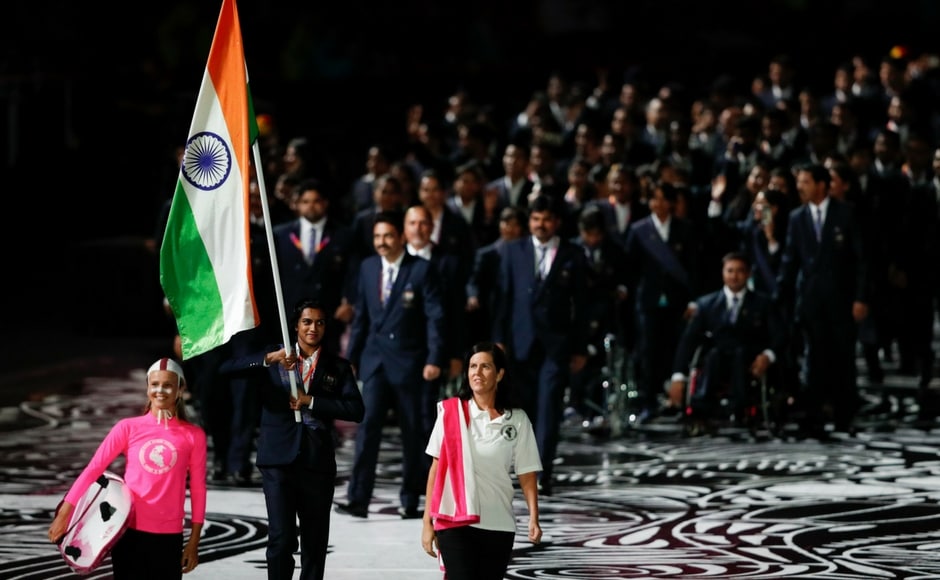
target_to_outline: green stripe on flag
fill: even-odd
[[[213,267],[193,217],[193,212],[182,184],[178,183],[171,207],[170,214],[160,254],[161,284],[177,322],[182,345],[183,358],[187,359],[212,349],[224,342],[223,302]]]

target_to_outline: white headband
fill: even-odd
[[[178,378],[178,384],[181,386],[185,385],[185,377],[181,365],[171,358],[161,358],[151,365],[147,372],[148,377],[153,372],[165,370],[177,374]]]

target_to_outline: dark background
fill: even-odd
[[[300,2],[242,0],[238,5],[252,90],[258,111],[273,114],[283,139],[306,135],[345,181],[363,172],[366,148],[372,143],[400,138],[408,104],[423,103],[428,116],[439,115],[453,90],[465,87],[476,102],[493,104],[497,118],[510,119],[555,70],[594,87],[596,68],[608,68],[615,87],[626,73],[643,75],[654,88],[668,81],[679,81],[695,96],[720,74],[732,74],[744,94],[753,76],[765,73],[770,57],[786,52],[796,60],[800,83],[828,91],[836,64],[858,53],[875,63],[894,45],[903,44],[917,51],[934,51],[940,12],[936,2],[863,0],[595,1],[580,0],[439,2],[433,0]],[[153,234],[159,205],[172,194],[177,172],[172,149],[185,140],[221,4],[216,0],[125,3],[108,9],[78,2],[14,2],[5,3],[0,64],[0,126],[5,218],[3,240],[8,286],[0,327],[7,341],[22,328],[49,332],[48,323],[90,334],[164,332],[155,259],[141,243]]]

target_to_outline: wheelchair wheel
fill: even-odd
[[[785,391],[779,387],[772,384],[765,377],[758,382],[760,395],[758,409],[758,415],[764,429],[771,437],[780,437],[783,433],[789,412],[790,401]]]

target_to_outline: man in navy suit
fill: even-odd
[[[262,411],[256,463],[261,473],[268,518],[267,567],[269,580],[290,580],[293,576],[295,552],[298,548],[296,519],[300,522],[301,578],[306,580],[323,579],[329,541],[330,511],[334,496],[336,472],[335,447],[337,441],[334,420],[357,422],[363,418],[364,404],[350,363],[322,346],[329,318],[328,311],[316,301],[302,300],[293,310],[290,320],[298,341],[289,351],[281,345],[269,346],[263,351],[227,360],[219,367],[222,373],[246,377],[257,386],[262,402]]]
[[[626,253],[622,245],[609,237],[609,232],[602,213],[596,206],[589,206],[579,216],[578,223],[579,235],[572,238],[571,242],[581,248],[587,258],[586,279],[588,335],[588,361],[581,373],[573,373],[570,393],[569,406],[574,408],[583,418],[591,420],[590,431],[598,434],[606,432],[609,427],[604,418],[608,394],[602,386],[603,367],[609,363],[605,345],[611,335],[619,342],[622,336],[619,321],[620,310],[625,307],[627,294],[626,273]]]
[[[606,178],[608,196],[593,200],[587,204],[585,208],[597,207],[602,213],[608,232],[605,237],[616,242],[625,248],[630,229],[638,222],[649,215],[649,207],[639,201],[641,187],[636,171],[633,167],[616,162],[609,168]],[[620,329],[619,342],[625,353],[633,353],[636,342],[636,316],[632,296],[628,296],[618,310],[617,325]]]
[[[529,229],[532,235],[506,242],[500,249],[497,309],[493,332],[494,341],[508,347],[515,384],[520,385],[522,406],[533,420],[538,447],[545,470],[540,474],[540,489],[547,495],[551,493],[552,466],[558,443],[564,392],[572,372],[581,372],[587,361],[586,259],[582,248],[558,236],[561,212],[559,201],[546,195],[539,195],[529,204]]]
[[[326,340],[330,350],[340,352],[340,338],[353,315],[349,298],[352,294],[354,279],[353,263],[350,258],[353,242],[350,229],[330,216],[330,197],[322,185],[317,179],[307,179],[299,184],[295,200],[298,218],[275,227],[273,235],[284,304],[288,310],[305,297],[315,298],[327,309],[331,319],[331,332]]]
[[[360,266],[355,312],[348,347],[348,355],[358,371],[365,403],[365,416],[356,433],[355,457],[347,492],[348,503],[337,505],[337,512],[367,518],[375,482],[375,475],[383,428],[391,401],[395,400],[402,441],[402,480],[399,512],[403,518],[420,518],[419,498],[425,491],[429,460],[424,452],[425,441],[421,413],[425,390],[440,376],[446,355],[444,339],[444,312],[439,274],[430,261],[405,252],[404,219],[401,211],[378,212],[373,228],[373,242],[377,254],[366,258]]]
[[[521,144],[511,143],[505,147],[502,161],[505,174],[498,179],[489,182],[486,188],[496,190],[499,201],[499,207],[515,206],[524,208],[528,207],[529,197],[534,189],[534,183],[528,176],[529,150]]]
[[[791,212],[775,298],[783,305],[783,311],[793,313],[795,323],[802,333],[804,346],[803,359],[802,407],[806,414],[803,426],[809,436],[825,437],[826,408],[831,408],[836,431],[850,431],[859,403],[856,382],[855,348],[857,324],[868,315],[869,282],[860,229],[851,206],[829,196],[830,173],[824,166],[816,164],[800,165],[797,175],[797,190],[806,203]]]
[[[747,289],[747,281],[751,272],[750,264],[744,254],[732,252],[722,258],[723,289],[699,297],[696,301],[695,311],[681,338],[675,357],[671,394],[681,393],[696,350],[704,347],[704,362],[701,366],[703,380],[698,383],[690,401],[694,415],[706,420],[715,418],[718,408],[719,384],[728,382],[729,410],[738,422],[746,418],[745,410],[752,397],[748,392],[751,379],[764,377],[782,348],[783,328],[778,312],[769,295]]]
[[[669,183],[659,182],[655,186],[649,205],[652,213],[639,221],[629,229],[627,242],[628,278],[628,290],[633,299],[635,314],[636,348],[635,352],[638,396],[637,422],[642,423],[654,418],[659,411],[659,399],[672,373],[673,358],[686,321],[691,312],[687,305],[698,294],[699,282],[697,278],[698,243],[691,222],[673,215],[673,209],[678,198],[678,190]]]
[[[499,238],[491,243],[477,249],[466,287],[466,310],[470,345],[485,340],[491,340],[492,328],[494,320],[498,286],[499,264],[499,250],[507,242],[522,237],[527,231],[527,212],[521,208],[509,206],[502,209],[499,218]]]

